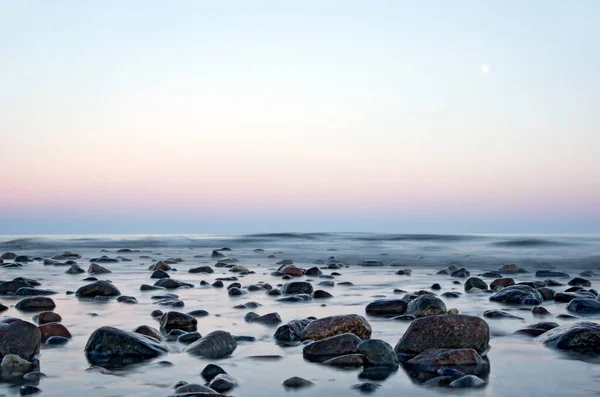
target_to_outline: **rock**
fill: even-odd
[[[142,326],[137,327],[133,332],[150,337],[151,337],[159,341],[160,341],[164,340],[160,332],[156,329],[152,327],[146,325],[142,325]]]
[[[74,264],[64,273],[71,274],[80,274],[85,272],[86,271],[79,266],[80,265]]]
[[[494,319],[511,319],[524,320],[523,318],[506,312],[501,310],[486,310],[483,314],[484,317]]]
[[[475,350],[480,354],[484,353],[488,348],[490,333],[488,324],[481,318],[463,315],[439,315],[437,316],[428,316],[420,318],[412,322],[403,336],[396,345],[395,350],[398,354],[414,355],[419,354],[428,349],[455,349],[470,348]]]
[[[308,380],[298,377],[292,377],[287,379],[281,384],[287,389],[297,389],[309,387],[314,385],[314,383]]]
[[[88,269],[88,273],[93,274],[103,274],[112,273],[111,271],[95,263],[92,263],[89,267]]]
[[[576,286],[589,287],[591,286],[591,282],[589,280],[582,278],[578,277],[574,277],[576,278],[571,279],[567,284],[571,286]]]
[[[106,281],[97,281],[90,284],[80,287],[76,292],[76,296],[81,297],[89,297],[104,296],[108,297],[113,296],[117,296],[121,295],[120,291],[112,284]]]
[[[237,346],[237,342],[231,334],[225,331],[218,330],[208,334],[203,338],[193,343],[187,347],[185,351],[193,355],[208,358],[215,359],[227,357],[233,353]]]
[[[398,366],[368,366],[363,368],[363,370],[359,373],[358,378],[361,379],[367,379],[377,381],[382,381],[386,379],[393,373],[398,370]]]
[[[31,284],[25,281],[15,279],[15,280],[0,283],[0,293],[1,295],[5,295],[11,293],[16,293],[19,289],[32,286]]]
[[[544,301],[554,300],[555,292],[555,291],[549,288],[543,287],[541,288],[537,288],[537,291],[541,294]]]
[[[203,273],[210,274],[214,273],[214,270],[209,266],[199,266],[201,267],[192,268],[187,271],[190,273]]]
[[[470,277],[465,281],[464,288],[467,292],[473,288],[476,288],[482,290],[487,290],[488,286],[486,282],[479,278],[475,277]]]
[[[536,337],[546,332],[559,326],[559,324],[554,322],[542,322],[529,325],[525,328],[516,331],[515,334],[521,334],[529,336]]]
[[[367,320],[361,316],[353,314],[349,315],[344,315],[332,316],[319,319],[313,321],[307,325],[301,335],[301,340],[319,340],[331,337],[339,334],[352,333],[362,339],[369,339],[371,335],[371,327]]]
[[[441,285],[439,283],[435,283],[433,284],[432,284],[430,288],[433,290],[441,290]]]
[[[22,380],[26,382],[38,382],[43,378],[47,377],[44,373],[37,371],[31,371],[33,372],[29,372],[24,375],[23,374]]]
[[[365,357],[361,354],[348,354],[341,356],[332,358],[323,362],[322,364],[330,366],[339,367],[356,368],[361,367],[365,365]]]
[[[415,357],[406,362],[411,366],[413,366],[425,371],[436,370],[444,367],[463,366],[488,367],[489,365],[474,349],[466,348],[461,349],[429,349],[424,351]]]
[[[318,362],[323,362],[339,356],[358,353],[358,347],[362,341],[358,336],[350,333],[345,333],[316,341],[307,345],[303,349],[303,357],[309,361]]]
[[[280,298],[276,299],[277,302],[286,302],[290,303],[303,302],[311,301],[312,299],[312,295],[306,294],[298,294],[294,295],[290,295]]]
[[[600,301],[594,299],[582,298],[577,298],[570,301],[566,308],[568,311],[580,314],[600,313]]]
[[[313,286],[308,282],[300,281],[290,282],[285,284],[281,289],[282,294],[286,295],[299,294],[312,294],[313,290]]]
[[[562,272],[547,270],[537,270],[535,274],[536,277],[540,277],[561,278],[570,278],[570,275],[566,273]]]
[[[303,273],[302,269],[297,267],[293,265],[283,265],[277,270],[281,273],[295,277],[299,277],[303,275]]]
[[[398,364],[398,357],[392,346],[385,341],[374,339],[364,341],[358,345],[358,352],[363,356],[365,361],[368,365],[379,366],[393,366]]]
[[[14,260],[17,256],[18,255],[12,252],[5,252],[0,258],[6,260]]]
[[[131,296],[126,296],[122,295],[117,298],[117,301],[121,303],[132,304],[137,304],[137,300],[135,297]]]
[[[547,284],[547,286],[551,287],[552,286],[562,286],[565,284],[552,279],[548,279],[543,281]]]
[[[30,362],[26,360],[15,354],[6,354],[2,359],[0,364],[0,368],[1,374],[3,379],[10,378],[20,377],[23,375],[33,370],[35,366]]]
[[[540,316],[551,315],[551,313],[545,308],[541,306],[537,306],[531,309],[531,313],[535,316]]]
[[[536,290],[528,286],[522,285],[515,285],[513,286],[509,286],[501,290],[494,295],[490,297],[491,301],[499,302],[509,304],[540,305],[542,303],[543,299],[540,293]]]
[[[572,293],[565,293],[557,292],[559,293],[555,293],[554,298],[555,302],[566,303],[578,297],[576,294]]]
[[[198,309],[199,310],[194,310],[187,313],[188,315],[196,317],[205,317],[209,315],[209,314],[206,310]]]
[[[126,364],[156,357],[168,352],[168,348],[164,345],[155,339],[138,333],[122,330],[113,327],[105,326],[94,331],[89,338],[84,349],[88,361],[94,365],[110,363]]]
[[[396,275],[407,276],[411,276],[412,274],[412,270],[408,269],[402,269],[400,270],[399,270],[395,273]]]
[[[68,329],[64,325],[57,323],[50,323],[44,324],[39,326],[41,334],[41,342],[44,343],[52,336],[58,336],[63,337],[68,339],[72,338],[72,336]]]
[[[225,372],[220,366],[213,364],[209,364],[202,370],[201,375],[208,383],[218,375],[221,374],[226,374],[226,370]]]
[[[322,274],[321,270],[317,267],[313,267],[311,268],[310,268],[305,271],[305,275],[308,276],[314,277],[317,276],[321,276]]]
[[[451,273],[451,277],[453,277],[466,278],[470,276],[470,272],[464,268],[461,268],[455,271],[456,272]]]
[[[479,277],[490,278],[499,279],[497,278],[502,278],[502,274],[500,272],[494,271],[488,271],[490,272],[486,272],[479,275]]]
[[[520,268],[515,264],[507,264],[502,266],[497,270],[501,273],[504,274],[515,274],[520,272]]]
[[[223,281],[219,280],[215,281],[212,285],[213,287],[218,288],[223,288],[224,286],[224,285]]]
[[[201,385],[197,384],[187,384],[176,388],[175,392],[179,395],[183,395],[187,396],[194,395],[199,395],[197,394],[208,396],[218,396],[216,391],[206,386]]]
[[[35,296],[24,298],[18,302],[15,306],[16,309],[23,311],[40,311],[53,310],[56,306],[53,300],[50,298],[42,296]]]
[[[20,387],[19,392],[20,395],[29,395],[36,394],[42,391],[41,389],[35,386],[31,385],[24,385]]]
[[[196,332],[188,332],[187,334],[181,335],[176,340],[180,343],[186,344],[190,344],[198,340],[202,337],[200,333]]]
[[[376,260],[363,260],[360,264],[360,266],[367,267],[379,267],[384,266],[384,263],[380,261]]]
[[[449,275],[459,270],[459,268],[455,265],[451,265],[437,272],[438,275]]]
[[[446,292],[442,294],[441,295],[441,296],[448,299],[452,299],[459,298],[461,295],[461,293],[456,292],[452,292],[448,291],[450,292]]]
[[[370,303],[366,306],[366,313],[373,316],[394,316],[401,315],[405,313],[407,308],[408,302],[404,300],[400,299],[380,299],[382,300],[377,300]]]
[[[515,285],[514,279],[510,278],[500,278],[495,280],[490,283],[490,288],[495,291],[497,291],[500,289],[510,286]]]
[[[168,271],[173,269],[167,264],[162,261],[158,261],[158,262],[151,266],[150,266],[149,270],[153,270],[154,271],[159,270]]]
[[[220,393],[228,391],[232,389],[238,385],[237,381],[227,374],[219,374],[213,378],[210,382],[208,386],[212,389]]]
[[[66,337],[60,336],[51,336],[44,342],[48,345],[52,345],[59,346],[66,345],[70,340],[71,339]]]
[[[282,342],[289,342],[300,341],[302,333],[309,323],[313,321],[312,319],[304,319],[302,320],[297,320],[291,321],[286,324],[279,327],[276,331],[274,335],[275,340]]]
[[[57,313],[49,311],[47,311],[34,315],[32,319],[40,325],[48,323],[58,323],[62,321],[62,320],[61,316]]]
[[[357,384],[351,386],[351,388],[357,390],[362,393],[366,393],[367,394],[375,392],[380,386],[379,384],[368,382],[365,382]]]
[[[485,381],[474,375],[466,375],[462,377],[451,382],[449,386],[453,388],[467,388],[480,387],[485,385],[486,383]]]
[[[170,276],[166,271],[160,270],[155,270],[152,274],[150,278],[153,279],[157,279],[170,278]]]
[[[542,342],[547,346],[564,350],[572,350],[582,352],[588,352],[596,354],[600,354],[600,324],[589,322],[580,322],[573,324],[554,328],[545,333],[537,339]]]
[[[160,324],[161,328],[167,332],[174,329],[178,329],[188,331],[196,331],[197,319],[187,314],[174,311],[170,311],[162,315],[160,319]]]
[[[238,265],[231,267],[230,271],[236,273],[246,274],[250,273],[250,270],[243,266]]]
[[[231,296],[239,296],[246,295],[248,292],[237,287],[232,287],[228,289],[228,295]]]
[[[155,282],[154,286],[162,287],[163,288],[167,289],[188,288],[193,288],[192,284],[187,283],[177,280],[170,278],[163,278]]]
[[[282,322],[281,318],[278,313],[272,312],[274,313],[269,313],[261,316],[253,312],[250,312],[245,315],[244,320],[251,323],[255,322],[267,325],[274,325],[278,324]]]
[[[315,290],[312,295],[313,298],[316,299],[326,299],[333,298],[333,294],[332,296],[329,292],[322,290]]]
[[[417,298],[409,302],[406,310],[406,314],[413,315],[417,317],[430,316],[432,315],[445,314],[447,310],[445,305],[443,301],[436,297],[431,295],[422,295]]]
[[[34,288],[28,287],[24,287],[16,291],[14,295],[19,296],[43,296],[56,294],[56,292],[51,290]]]

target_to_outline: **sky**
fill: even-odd
[[[600,1],[463,1],[243,0],[219,1],[21,0],[0,2],[0,234],[95,233],[227,233],[293,231],[342,231],[439,233],[600,233],[600,30]]]

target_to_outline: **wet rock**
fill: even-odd
[[[402,269],[400,270],[399,270],[395,273],[396,275],[407,276],[411,276],[412,274],[412,270],[408,269]]]
[[[479,275],[479,277],[490,278],[499,279],[497,278],[502,278],[502,274],[500,272],[494,271],[488,271],[490,272],[486,272]]]
[[[332,358],[323,362],[322,364],[325,365],[336,367],[357,368],[365,365],[365,357],[361,354],[349,354],[341,356]]]
[[[315,320],[308,324],[301,335],[301,340],[319,340],[341,334],[352,333],[363,339],[369,339],[371,335],[371,326],[364,317],[354,314],[349,315],[340,315],[327,317]]]
[[[497,270],[501,273],[504,274],[515,274],[520,272],[520,268],[515,264],[507,264],[502,266]]]
[[[53,300],[50,298],[42,296],[35,296],[24,298],[18,302],[15,306],[16,309],[23,311],[40,311],[53,310],[56,306]]]
[[[36,322],[40,325],[48,323],[58,323],[62,321],[62,320],[61,316],[57,313],[49,311],[47,311],[34,315],[32,319],[32,320]]]
[[[509,304],[540,305],[542,303],[543,299],[540,293],[536,290],[528,286],[522,285],[516,285],[512,286],[509,286],[501,290],[491,297],[490,298],[491,301]]]
[[[395,372],[397,371],[398,367],[397,365],[395,366],[370,366],[364,367],[362,371],[359,373],[358,378],[361,379],[365,379],[377,381],[382,381],[386,379]]]
[[[303,273],[302,269],[297,267],[293,265],[284,265],[279,268],[278,271],[284,274],[294,277],[299,277],[303,275]]]
[[[448,291],[450,292],[446,292],[442,294],[441,295],[441,296],[448,299],[453,299],[458,298],[462,295],[460,293],[456,292],[452,292]]]
[[[3,295],[13,293],[13,294],[17,291],[22,288],[31,287],[32,285],[25,281],[16,279],[14,280],[0,283],[0,294]]]
[[[248,292],[240,288],[236,287],[233,287],[228,289],[228,295],[231,296],[239,296],[246,295]]]
[[[244,320],[250,323],[259,323],[267,325],[274,325],[278,324],[282,322],[281,318],[278,313],[272,312],[274,313],[269,313],[261,316],[253,312],[250,312],[245,315]]]
[[[170,278],[170,276],[166,271],[160,270],[155,270],[152,274],[150,278],[153,279],[157,279]]]
[[[187,271],[190,273],[203,273],[210,274],[214,273],[214,270],[209,266],[199,266],[201,267],[192,268]]]
[[[232,389],[238,385],[238,382],[228,374],[219,374],[213,378],[210,382],[208,386],[212,389],[220,393],[228,391]]]
[[[429,295],[422,295],[417,298],[409,302],[406,309],[406,314],[413,315],[417,317],[429,316],[441,314],[445,314],[447,310],[445,305],[443,301],[435,296]]]
[[[379,384],[368,382],[365,382],[357,384],[351,386],[351,388],[363,393],[369,394],[375,392],[380,386]]]
[[[163,288],[168,289],[189,288],[193,288],[192,284],[187,283],[177,280],[170,278],[163,278],[155,282],[154,286],[162,287]]]
[[[216,391],[206,386],[201,385],[197,384],[188,384],[177,387],[175,391],[178,395],[193,396],[200,394],[200,395],[211,396],[218,396]]]
[[[212,285],[213,287],[218,288],[223,288],[224,286],[224,285],[223,281],[219,280],[215,281]]]
[[[439,283],[435,283],[433,284],[432,284],[430,288],[433,290],[441,290],[441,285]]]
[[[535,316],[542,316],[551,315],[551,313],[545,308],[541,306],[537,306],[533,308],[532,307],[531,313]]]
[[[245,274],[249,274],[250,272],[250,270],[243,266],[237,265],[232,267],[231,267],[230,271],[236,273]]]
[[[535,274],[536,277],[540,277],[559,278],[570,278],[570,275],[566,273],[562,272],[547,270],[537,270]]]
[[[149,270],[153,270],[154,271],[159,270],[168,271],[173,269],[169,266],[169,265],[162,261],[159,261],[153,265],[149,267]]]
[[[576,277],[572,279],[567,283],[567,284],[571,286],[576,286],[589,287],[591,286],[591,282],[588,280],[580,277]]]
[[[24,287],[16,291],[15,295],[18,296],[42,296],[53,295],[57,293],[57,292],[51,290],[34,288],[28,287]]]
[[[305,275],[308,276],[314,277],[315,276],[321,276],[322,274],[321,270],[317,267],[313,267],[306,270]]]
[[[366,364],[376,366],[393,366],[398,364],[398,357],[392,346],[385,341],[374,339],[364,341],[358,345],[358,353],[364,357]]]
[[[122,295],[117,298],[117,301],[121,303],[131,304],[135,304],[137,303],[137,299],[135,297],[131,296],[126,296]]]
[[[469,370],[479,372],[486,372],[489,365],[474,349],[466,348],[461,349],[430,349],[426,350],[415,357],[407,361],[408,365],[412,366],[424,371],[436,371],[444,367],[475,367]]]
[[[600,301],[594,299],[582,298],[577,298],[570,301],[566,308],[570,312],[581,314],[587,314],[600,313]]]
[[[167,330],[167,332],[174,329],[178,329],[188,331],[196,331],[197,319],[187,314],[174,311],[170,311],[162,315],[160,319],[160,323],[161,329]]]
[[[209,364],[202,370],[201,375],[206,381],[207,382],[209,382],[217,376],[217,375],[222,374],[226,374],[226,371],[221,368],[220,366],[213,364]]]
[[[6,260],[14,260],[17,256],[18,255],[13,252],[5,252],[0,258]]]
[[[93,274],[103,274],[112,273],[111,271],[95,263],[92,263],[89,267],[88,269],[88,273]]]
[[[479,278],[475,277],[470,277],[465,281],[464,288],[467,292],[473,288],[476,288],[482,290],[487,290],[488,286],[486,282]]]
[[[486,351],[489,343],[490,333],[488,324],[481,318],[463,315],[439,315],[437,316],[428,316],[420,318],[412,322],[407,330],[396,346],[395,351],[400,354],[411,355],[415,355],[429,349],[455,349],[470,348],[475,350],[480,354]]]
[[[309,387],[314,385],[314,383],[308,380],[298,377],[292,377],[287,379],[281,384],[287,389],[297,389]]]
[[[559,324],[554,322],[541,322],[539,323],[531,324],[524,328],[516,331],[515,333],[529,336],[536,337],[544,333],[559,326]]]
[[[188,312],[188,315],[196,317],[205,317],[209,315],[209,314],[206,310],[198,309],[199,310],[195,310]]]
[[[567,293],[557,292],[559,293],[555,293],[554,298],[555,302],[566,303],[578,297],[575,293]]]
[[[6,354],[2,359],[0,364],[0,368],[1,374],[3,379],[20,377],[34,369],[34,365],[30,362],[22,358],[18,355],[14,354]]]
[[[43,378],[47,377],[44,373],[37,371],[34,371],[27,373],[22,377],[23,381],[28,382],[38,382]]]
[[[490,288],[495,291],[497,291],[500,289],[510,286],[515,285],[515,283],[514,279],[510,278],[500,278],[495,280],[490,283]]]
[[[210,333],[201,339],[188,346],[185,351],[193,355],[208,358],[215,359],[227,357],[233,353],[237,346],[237,342],[231,334],[225,331],[218,330]]]
[[[459,270],[459,268],[455,265],[451,265],[437,272],[438,275],[449,275]]]
[[[543,287],[541,288],[537,288],[538,292],[541,294],[544,301],[554,300],[555,292],[555,291],[549,288]]]
[[[19,388],[19,395],[31,395],[39,393],[42,391],[41,389],[35,386],[31,385],[24,385]]]
[[[76,296],[81,297],[87,297],[106,296],[108,297],[113,296],[117,296],[121,295],[120,291],[112,284],[106,281],[97,281],[90,284],[80,287],[76,292]]]
[[[363,260],[360,264],[360,266],[367,267],[379,267],[384,266],[384,263],[380,261],[376,260]]]
[[[511,319],[524,320],[524,318],[515,315],[501,310],[486,310],[483,314],[484,317],[492,319]]]
[[[177,338],[177,341],[184,344],[190,344],[197,341],[201,339],[201,334],[197,332],[188,332],[188,333],[181,335]]]
[[[110,258],[104,255],[98,258],[94,258],[90,259],[90,262],[103,263],[118,263],[118,260],[113,258]]]
[[[74,264],[64,273],[71,274],[80,274],[85,272],[86,271],[79,266],[80,265]]]
[[[165,289],[161,287],[151,286],[146,284],[142,284],[140,287],[140,291],[150,291],[159,290],[163,290]]]
[[[52,336],[58,336],[63,337],[68,339],[72,338],[72,336],[68,329],[64,325],[57,323],[50,323],[44,324],[39,326],[40,331],[41,335],[41,342],[44,343]]]
[[[285,284],[281,289],[282,294],[286,295],[299,294],[312,294],[313,290],[313,286],[308,282],[300,281],[290,282]]]
[[[291,321],[286,324],[279,327],[276,331],[274,335],[275,340],[282,342],[290,342],[299,341],[302,333],[309,323],[313,321],[312,319],[303,319],[301,320],[297,320]]]
[[[66,337],[60,336],[51,336],[44,342],[48,345],[61,346],[68,344],[70,340],[71,339]]]
[[[470,276],[470,272],[464,268],[461,268],[452,273],[451,274],[452,277],[466,278]]]
[[[591,270],[587,270],[580,273],[579,274],[580,276],[585,277],[591,277],[595,276],[595,273]]]
[[[557,286],[562,286],[565,284],[558,281],[551,279],[546,279],[548,280],[544,280],[544,281],[548,287]]]
[[[329,292],[322,290],[315,290],[312,295],[314,299],[326,299],[333,298],[333,294],[332,296]]]
[[[571,350],[580,352],[600,354],[600,324],[589,322],[579,322],[574,324],[553,328],[539,337],[538,340],[542,342],[547,346],[563,350]]]
[[[546,285],[544,281],[525,281],[517,283],[517,285],[524,285],[529,286],[535,289],[539,289],[545,287]]]
[[[160,341],[164,340],[160,332],[156,329],[152,327],[146,325],[142,325],[142,326],[137,327],[133,332],[150,337],[151,337],[159,341]]]
[[[394,316],[401,315],[405,313],[407,309],[408,302],[404,300],[400,299],[380,299],[382,300],[377,300],[370,303],[366,306],[366,313],[373,316]]]
[[[455,380],[450,383],[448,387],[455,388],[469,388],[482,387],[487,383],[485,381],[474,375],[465,375],[465,376]]]
[[[306,360],[316,362],[323,362],[335,357],[337,357],[349,354],[358,354],[358,347],[362,341],[358,336],[350,333],[345,333],[316,341],[307,345],[303,349],[303,355]]]
[[[279,298],[275,301],[280,302],[286,302],[291,303],[304,302],[311,301],[312,299],[312,295],[306,294],[297,294],[295,295],[290,295],[280,298]]]
[[[168,352],[168,348],[157,340],[140,334],[115,328],[114,327],[104,326],[94,331],[89,338],[84,349],[88,361],[93,364],[105,364],[109,362],[112,364],[126,364],[156,357]]]

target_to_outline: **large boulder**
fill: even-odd
[[[349,354],[354,354],[358,353],[358,347],[362,341],[359,337],[351,333],[344,333],[310,343],[304,347],[303,352],[304,358],[310,361],[317,362],[323,362],[333,358]]]
[[[489,298],[492,301],[509,304],[540,305],[543,301],[542,295],[532,287],[524,285],[512,285],[501,290]]]
[[[570,301],[566,308],[568,311],[581,314],[585,314],[600,313],[600,301],[594,299],[586,298],[577,298]]]
[[[369,303],[366,307],[366,313],[373,316],[395,316],[405,314],[408,303],[407,301],[400,299],[381,299]]]
[[[407,306],[406,314],[413,315],[419,317],[443,314],[447,312],[446,306],[442,300],[432,295],[424,294],[410,301]]]
[[[398,354],[413,355],[419,354],[428,349],[454,349],[471,348],[482,354],[488,349],[490,336],[490,332],[488,324],[482,319],[477,317],[462,315],[439,315],[437,316],[428,316],[420,318],[412,322],[403,336],[396,345],[395,350]]]
[[[58,336],[66,338],[70,340],[72,336],[68,329],[64,325],[57,323],[48,323],[39,326],[41,334],[41,340],[44,344],[50,337],[54,336]]]
[[[472,289],[474,288],[482,290],[487,290],[488,286],[486,282],[481,279],[477,277],[470,277],[465,281],[464,288],[467,292]]]
[[[142,360],[154,358],[168,352],[168,348],[166,346],[155,339],[138,333],[123,330],[108,326],[104,326],[94,331],[89,338],[84,349],[87,358],[89,362],[95,365],[100,365],[108,363],[115,365],[120,365],[138,362]]]
[[[398,357],[392,346],[385,341],[374,339],[363,341],[358,346],[358,353],[363,354],[366,364],[376,366],[394,366],[398,364]]]
[[[193,355],[205,358],[216,359],[222,358],[230,356],[237,347],[237,343],[234,337],[228,332],[219,330],[209,333],[204,337],[188,346],[185,351]]]
[[[563,350],[572,350],[600,354],[600,324],[589,322],[577,322],[579,323],[554,328],[538,337],[539,341],[543,342],[546,346],[556,348]]]
[[[121,295],[120,291],[112,284],[106,281],[100,280],[84,286],[80,287],[76,292],[76,296],[81,297],[89,297],[104,296],[108,297]]]
[[[313,290],[313,286],[309,282],[299,281],[291,282],[285,284],[281,289],[282,294],[286,295],[301,294],[312,294]]]
[[[50,298],[42,296],[33,296],[24,298],[17,303],[15,307],[19,310],[24,311],[42,311],[53,310],[56,306],[53,300]]]
[[[291,342],[300,341],[301,334],[304,330],[313,320],[311,317],[306,319],[298,320],[294,320],[287,323],[278,327],[274,335],[275,340],[282,342]]]
[[[319,340],[346,333],[352,333],[363,339],[370,339],[372,330],[370,325],[364,317],[354,314],[346,315],[331,316],[315,320],[309,324],[307,326],[301,334],[301,340]]]
[[[41,341],[41,333],[37,326],[31,323],[15,318],[6,318],[0,321],[0,358],[10,354],[16,355],[26,360],[30,361],[34,355],[38,354]]]

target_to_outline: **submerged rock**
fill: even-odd
[[[322,364],[325,365],[337,367],[341,367],[354,368],[361,367],[365,365],[365,357],[361,354],[349,354],[341,356],[332,358],[323,362]]]
[[[304,347],[303,352],[304,358],[310,361],[317,362],[323,362],[332,358],[350,354],[354,354],[358,353],[358,347],[362,341],[359,337],[351,333],[342,334],[319,340],[309,344]]]
[[[494,319],[511,319],[524,320],[524,318],[515,315],[501,310],[486,310],[483,314],[484,317]]]
[[[327,317],[315,320],[308,324],[301,335],[301,340],[319,340],[341,334],[352,333],[362,339],[369,339],[371,335],[371,327],[367,320],[364,317],[354,314],[348,315],[340,315]]]
[[[168,348],[164,345],[155,339],[144,335],[129,331],[121,330],[113,327],[105,326],[94,331],[89,338],[84,349],[88,361],[93,364],[105,364],[122,365],[156,357],[168,352]]]
[[[285,388],[293,389],[297,389],[309,387],[314,385],[314,383],[308,380],[298,377],[293,377],[285,380],[282,384]]]
[[[395,351],[400,354],[411,355],[415,355],[429,349],[454,349],[471,348],[481,354],[487,350],[490,337],[490,332],[488,324],[481,318],[463,315],[439,315],[435,316],[428,316],[420,318],[412,322],[407,330],[395,347]]]
[[[509,286],[501,290],[489,298],[492,301],[510,304],[540,305],[543,301],[541,294],[537,290],[525,285],[512,285],[514,286]]]
[[[192,355],[199,356],[205,358],[217,359],[230,356],[237,347],[237,343],[234,337],[229,332],[218,330],[210,333],[201,339],[188,346],[185,351]]]

